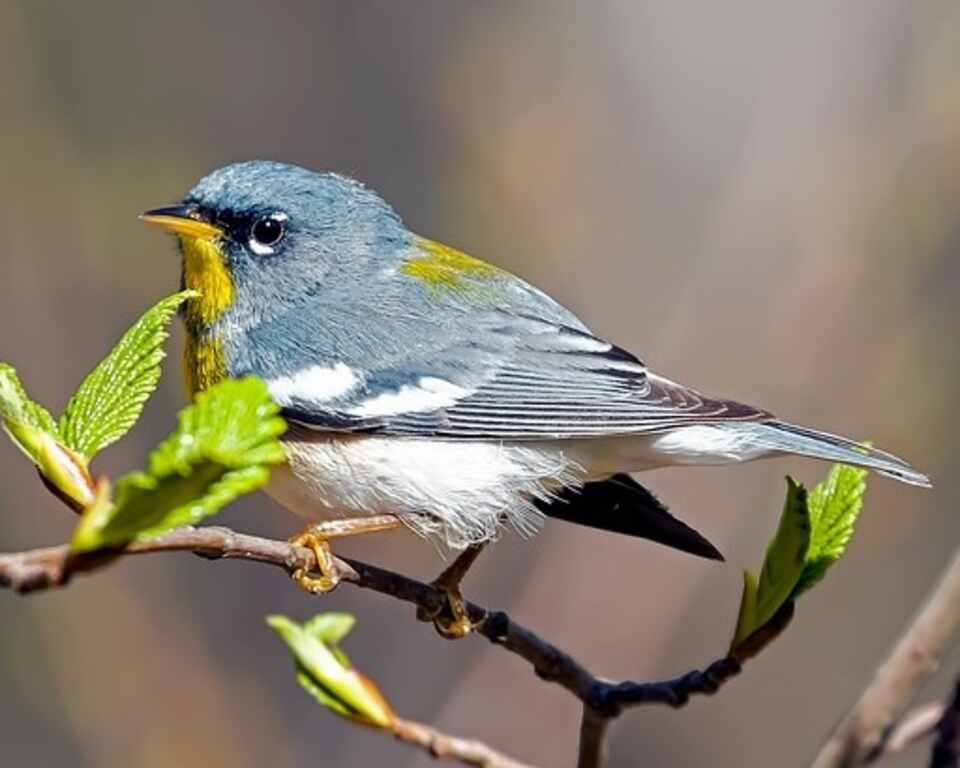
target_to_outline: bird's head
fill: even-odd
[[[201,294],[184,308],[187,327],[196,332],[211,328],[221,319],[228,319],[233,327],[252,327],[267,318],[288,312],[330,286],[343,287],[352,281],[368,279],[384,256],[400,249],[410,236],[394,212],[378,195],[349,178],[329,173],[317,173],[296,166],[264,161],[252,161],[225,166],[205,176],[179,203],[142,213],[143,220],[176,234],[182,257],[183,285]]]

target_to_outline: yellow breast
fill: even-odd
[[[210,387],[226,375],[226,369],[221,342],[210,330],[214,323],[232,303],[234,295],[234,285],[218,243],[214,240],[181,235],[180,242],[183,264],[183,279],[185,287],[195,290],[200,294],[197,298],[189,299],[185,306],[185,321],[187,340],[184,356],[184,373],[188,390],[191,396]]]
[[[226,376],[226,368],[220,341],[209,338],[199,337],[188,329],[186,345],[184,353],[183,368],[187,390],[191,398],[198,392],[206,390]]]
[[[224,255],[215,240],[179,235],[183,265],[183,275],[185,287],[199,292],[201,296],[186,303],[186,319],[188,324],[198,328],[210,327],[232,303],[234,291],[233,281],[227,269]]]

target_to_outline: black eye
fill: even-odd
[[[277,216],[269,216],[258,219],[254,224],[251,230],[251,238],[254,243],[268,248],[276,245],[283,237],[285,233],[285,229],[284,220]]]

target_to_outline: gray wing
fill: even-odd
[[[770,419],[770,413],[747,405],[709,397],[648,372],[642,362],[624,350],[572,329],[557,328],[554,332],[525,343],[512,358],[505,360],[482,386],[448,407],[428,412],[395,414],[381,430],[392,434],[423,435],[481,440],[530,440],[580,438],[656,432],[681,426],[734,420],[747,421]]]
[[[304,354],[292,368],[250,371],[264,377],[289,420],[318,430],[361,431],[391,435],[480,440],[532,440],[594,437],[660,431],[683,425],[735,420],[759,420],[771,417],[765,411],[730,401],[711,398],[649,373],[643,363],[633,355],[593,336],[583,328],[508,312],[472,313],[467,331],[455,324],[425,323],[421,317],[412,326],[393,326],[402,354],[376,354],[376,344],[366,344],[367,354],[328,351]],[[396,340],[383,339],[387,351],[394,350]],[[285,362],[296,358],[285,354]]]

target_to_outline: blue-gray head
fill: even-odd
[[[186,314],[202,326],[211,324],[229,310],[234,320],[245,324],[258,321],[278,311],[287,311],[334,281],[340,283],[368,276],[370,268],[404,246],[410,236],[391,207],[375,193],[354,180],[333,173],[316,173],[297,166],[265,161],[251,161],[224,166],[201,179],[178,205],[148,211],[142,218],[177,233],[183,258],[183,284],[203,294]]]
[[[445,327],[449,318],[495,307],[527,315],[535,308],[575,325],[578,321],[553,302],[508,273],[447,246],[411,234],[381,197],[349,178],[271,162],[255,161],[226,166],[205,177],[176,205],[147,211],[142,218],[177,234],[182,258],[184,286],[199,293],[184,304],[183,316],[188,333],[186,356],[190,389],[204,389],[223,375],[266,370],[299,359],[322,359],[373,351],[379,354],[402,354],[408,339],[419,326]],[[409,324],[409,333],[397,330]]]

